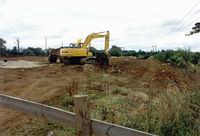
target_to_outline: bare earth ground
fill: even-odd
[[[142,94],[138,91],[141,89],[150,89],[163,90],[167,89],[178,90],[180,91],[184,89],[190,91],[191,85],[199,83],[198,78],[194,72],[186,73],[183,69],[182,71],[177,68],[171,66],[160,62],[152,58],[144,60],[138,60],[132,57],[114,58],[110,59],[110,66],[107,70],[103,70],[95,66],[91,65],[85,65],[81,66],[77,65],[65,65],[61,63],[49,64],[46,57],[20,57],[21,60],[40,62],[42,66],[30,68],[18,68],[14,69],[10,68],[0,68],[0,93],[33,101],[41,103],[48,104],[52,100],[54,100],[66,92],[66,88],[69,83],[75,80],[77,80],[79,84],[79,89],[83,92],[87,92],[87,86],[89,81],[88,76],[92,73],[95,78],[89,77],[92,78],[92,84],[95,89],[98,90],[104,89],[111,90],[117,87],[123,87],[127,88],[133,92],[125,96],[134,99]],[[27,128],[34,125],[38,128],[43,128],[43,125],[37,123],[39,119],[35,117],[33,117],[17,112],[7,110],[3,109],[0,109],[0,135],[43,135],[39,133],[30,134],[30,131],[33,131],[33,128]],[[109,83],[105,83],[102,78],[109,75]],[[7,58],[8,61],[19,59],[17,58]],[[27,131],[20,132],[21,128],[25,128]],[[19,130],[19,132],[14,132],[14,128]]]

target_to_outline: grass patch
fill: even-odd
[[[119,87],[112,89],[111,92],[113,95],[119,94],[124,95],[128,95],[130,91],[127,89],[122,87]]]
[[[188,100],[188,92],[180,92],[173,90],[167,90],[155,95],[155,93],[149,93],[149,102],[148,100],[146,104],[143,104],[143,108],[138,111],[137,118],[135,118],[134,123],[135,128],[148,132],[156,134],[163,136],[183,136],[188,135],[197,136],[199,132],[199,113],[200,111],[198,106],[198,112],[191,108],[191,102],[189,98]],[[148,91],[151,92],[151,90]]]

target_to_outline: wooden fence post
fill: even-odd
[[[91,128],[91,123],[90,119],[89,110],[88,95],[74,95],[73,97],[75,105],[75,112],[76,124],[77,132],[77,136],[91,136],[92,133]]]

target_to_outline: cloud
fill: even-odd
[[[4,6],[2,5],[5,4],[6,0],[0,0],[0,6]]]
[[[62,37],[62,35],[50,35],[46,37],[49,38],[58,39]]]
[[[44,47],[44,38],[48,37],[48,47],[59,47],[61,42],[63,42],[67,44],[75,41],[80,38],[85,39],[88,34],[95,32],[105,31],[110,30],[110,46],[114,45],[114,44],[125,48],[126,49],[151,49],[153,45],[157,45],[160,49],[168,47],[172,48],[178,45],[191,44],[199,39],[193,38],[185,38],[183,30],[178,30],[174,29],[177,23],[186,12],[192,7],[195,0],[186,1],[178,0],[174,1],[170,0],[154,0],[150,1],[142,0],[138,1],[134,0],[103,0],[99,1],[87,0],[82,1],[62,0],[57,1],[55,0],[33,0],[29,1],[25,0],[20,0],[16,1],[10,0],[0,0],[0,34],[4,39],[8,41],[8,45],[12,47],[12,40],[18,37],[23,40],[20,46],[39,46]],[[102,40],[94,40],[92,43],[98,48],[103,48],[104,41]]]
[[[168,21],[164,21],[161,25],[161,28],[168,29],[170,33],[171,32],[177,32],[177,28],[176,30],[175,28],[178,22],[177,20],[166,20]]]
[[[40,29],[40,27],[35,25],[28,24],[22,23],[17,23],[10,26],[4,27],[2,28],[1,26],[0,28],[1,35],[4,37],[7,37],[9,39],[17,37],[22,37],[26,39],[29,38],[34,38],[36,35],[36,31]]]

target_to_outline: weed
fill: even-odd
[[[106,120],[106,121],[122,125],[122,124],[126,124],[126,126],[132,126],[128,123],[132,121],[127,122],[123,122],[124,118],[126,118],[126,120],[130,120],[128,119],[129,117],[132,118],[129,116],[127,116],[128,112],[128,110],[127,112],[128,107],[132,107],[131,102],[123,96],[114,96],[108,95],[110,96],[107,96],[98,100],[97,100],[98,105],[97,106],[98,110],[96,111],[97,113],[92,115],[97,115],[101,117],[100,119],[102,120]]]
[[[111,93],[115,95],[115,94],[128,95],[129,92],[130,91],[125,88],[121,88],[123,87],[119,88],[115,88],[111,90]]]
[[[94,77],[94,73],[91,71],[90,71],[86,73],[86,88],[87,90],[86,91],[91,89],[93,87],[91,85],[95,78]]]
[[[94,90],[90,90],[88,94],[89,96],[90,101],[96,100],[104,97],[108,94],[107,93],[103,91]]]
[[[61,98],[63,109],[71,111],[73,111],[73,109],[74,103],[72,98],[69,94],[65,94],[61,96]]]
[[[199,111],[197,111],[193,110],[190,106],[191,104],[187,97],[186,92],[181,92],[173,90],[167,90],[159,93],[158,95],[157,91],[151,91],[150,89],[148,93],[149,97],[149,101],[144,106],[140,112],[138,111],[137,117],[135,118],[134,123],[135,128],[145,131],[163,136],[167,135],[173,136],[192,135],[196,136],[197,135],[199,130],[198,131],[199,122],[198,118]],[[192,98],[192,100],[196,101],[195,104],[198,101],[197,98]]]
[[[179,55],[175,55],[171,57],[168,59],[167,58],[167,63],[168,61],[171,65],[181,67],[179,68],[184,68],[186,66],[184,62],[184,58],[182,57],[178,54]]]
[[[66,91],[68,92],[70,96],[74,96],[73,95],[78,93],[78,80],[74,80],[70,81],[66,87]]]

